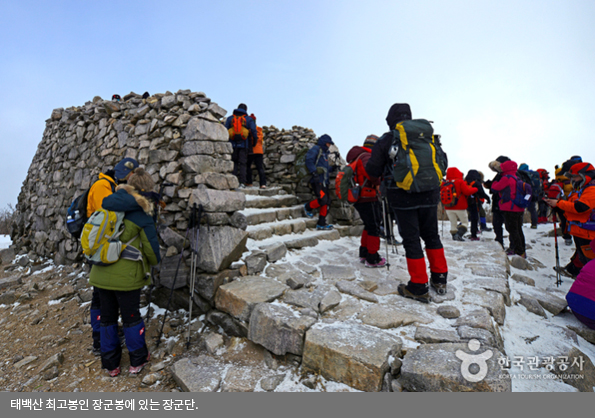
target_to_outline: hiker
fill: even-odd
[[[125,182],[132,173],[132,170],[138,166],[138,162],[131,158],[124,158],[111,170],[107,170],[106,173],[99,173],[98,178],[89,190],[87,201],[87,218],[91,216],[96,210],[100,209],[104,198],[110,195],[115,191],[116,187],[119,182]],[[96,288],[93,288],[92,299],[90,309],[90,315],[92,328],[93,342],[92,353],[97,356],[101,355],[100,334],[100,300],[99,293]]]
[[[311,218],[314,216],[312,210],[319,209],[319,216],[316,229],[321,230],[326,230],[333,229],[333,225],[327,224],[326,219],[330,203],[329,186],[330,181],[329,177],[330,167],[328,159],[329,155],[329,147],[334,144],[330,136],[325,134],[320,137],[315,145],[307,152],[305,161],[307,169],[311,174],[310,184],[317,198],[304,205],[305,215]]]
[[[486,215],[485,208],[484,210],[483,204],[486,199],[490,205],[491,199],[487,198],[487,199],[483,198],[485,199],[480,199],[481,203],[479,205],[480,227],[480,231],[483,232],[490,232],[493,230],[487,226]],[[484,175],[481,171],[477,171],[480,177],[480,183],[483,189],[484,179]]]
[[[233,148],[232,160],[234,164],[233,174],[238,178],[240,184],[239,188],[246,188],[247,165],[248,155],[250,151],[256,144],[257,136],[256,126],[253,119],[247,115],[247,106],[241,102],[233,112],[232,116],[228,117],[225,123],[225,128],[228,129],[229,136],[229,140],[232,144]]]
[[[467,214],[468,202],[467,198],[472,195],[478,192],[477,188],[469,186],[463,178],[463,174],[457,167],[451,167],[447,169],[446,179],[447,181],[443,183],[442,187],[450,183],[454,186],[454,193],[456,198],[452,205],[448,206],[445,206],[446,213],[450,222],[450,230],[453,240],[458,241],[464,241],[463,237],[467,230],[468,218]],[[460,221],[460,225],[456,224]]]
[[[545,199],[546,203],[563,211],[567,221],[567,229],[574,240],[576,247],[576,252],[571,261],[565,268],[566,271],[576,277],[581,270],[595,256],[589,245],[595,237],[595,169],[591,164],[584,162],[573,164],[565,176],[570,178],[574,191],[570,195],[567,200]]]
[[[364,224],[364,230],[361,237],[359,252],[360,262],[369,268],[377,268],[386,266],[386,259],[381,257],[379,253],[380,245],[380,223],[382,215],[378,213],[378,197],[376,187],[380,185],[378,180],[374,181],[369,177],[365,170],[365,166],[371,155],[372,149],[378,138],[376,135],[368,135],[362,147],[358,146],[351,148],[346,157],[347,164],[353,164],[354,170],[353,181],[361,187],[360,196],[354,207],[357,211]]]
[[[498,182],[502,177],[500,165],[504,162],[509,160],[509,158],[505,156],[499,156],[497,159],[489,163],[489,168],[498,174],[492,179],[485,182],[484,186],[489,189],[492,196],[492,225],[495,235],[496,235],[495,240],[501,244],[502,248],[504,248],[503,233],[504,216],[499,207],[499,201],[500,197],[498,192],[491,190],[491,186],[494,182]]]
[[[567,301],[569,306],[576,318],[588,327],[595,330],[595,260],[591,260],[580,271],[566,296]],[[590,241],[590,250],[595,253],[595,240]]]
[[[156,228],[152,217],[155,203],[149,200],[153,196],[154,182],[149,174],[143,168],[136,168],[126,184],[119,185],[115,193],[105,198],[102,205],[105,210],[125,212],[124,223],[125,227],[120,239],[123,243],[132,240],[129,245],[142,252],[142,261],[134,261],[122,258],[112,264],[106,266],[92,265],[89,283],[98,289],[101,302],[101,354],[102,368],[107,369],[110,376],[115,377],[120,373],[121,347],[118,335],[118,312],[121,315],[124,335],[130,358],[129,374],[138,374],[149,360],[150,356],[145,340],[145,326],[139,310],[141,290],[143,286],[150,284],[149,266],[158,264],[160,260],[159,246]]]
[[[525,248],[525,237],[522,229],[523,221],[523,217],[525,209],[515,204],[513,200],[516,198],[517,190],[517,163],[511,160],[500,163],[500,168],[502,175],[501,179],[492,183],[491,188],[494,191],[499,192],[499,208],[503,215],[506,229],[509,233],[510,246],[507,250],[507,255],[518,255],[526,259]]]
[[[483,201],[487,200],[488,204],[491,202],[490,197],[486,194],[484,189],[482,186],[483,175],[477,170],[469,170],[464,180],[473,188],[477,189],[477,192],[467,198],[469,219],[471,223],[471,234],[470,241],[478,241],[479,239],[477,235],[479,229],[481,209]],[[485,216],[484,218],[484,225],[485,223]]]
[[[398,285],[398,292],[402,296],[426,303],[430,301],[426,264],[420,238],[424,240],[426,252],[429,261],[431,274],[430,283],[440,294],[446,293],[448,269],[438,230],[437,208],[440,197],[439,188],[443,173],[435,159],[434,153],[425,153],[418,149],[416,157],[420,167],[415,178],[410,184],[406,181],[399,182],[397,175],[387,188],[387,199],[397,218],[406,255],[407,267],[410,277],[409,283]],[[390,130],[377,141],[372,150],[372,154],[365,168],[370,178],[375,179],[382,177],[388,165],[394,164],[390,151],[404,152],[403,143],[406,139],[406,131],[403,125],[410,121],[428,127],[428,134],[432,131],[430,124],[422,120],[413,120],[409,104],[396,104],[390,107],[386,120]],[[433,145],[429,147],[425,141],[423,149],[435,151],[437,143],[432,135],[427,135],[423,140],[431,141]],[[395,137],[400,139],[400,145],[393,148],[393,141]],[[424,191],[414,191],[419,184],[424,185]],[[441,160],[441,164],[445,171],[446,162]],[[429,178],[433,179],[423,183],[417,183]],[[414,153],[414,149],[409,146],[409,152]],[[394,173],[402,173],[395,168]]]
[[[537,229],[538,219],[537,206],[537,202],[540,200],[542,191],[541,185],[541,181],[539,173],[529,169],[529,167],[526,163],[522,163],[519,167],[517,175],[518,175],[520,179],[527,183],[531,185],[532,195],[531,200],[527,209],[530,215],[531,221],[531,229]]]
[[[248,155],[247,161],[247,165],[246,186],[251,188],[252,184],[252,179],[253,175],[252,170],[252,164],[254,163],[258,172],[260,188],[265,190],[266,186],[266,178],[264,169],[263,156],[264,151],[263,148],[263,133],[262,128],[257,126],[256,128],[257,134],[257,139],[256,144]],[[251,114],[250,116],[256,123],[256,118],[254,114]]]
[[[549,189],[549,172],[545,169],[541,168],[537,169],[541,182],[541,188],[542,192],[537,204],[538,204],[538,224],[548,224],[548,205],[543,201],[543,197],[546,197]]]

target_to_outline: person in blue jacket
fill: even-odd
[[[312,188],[315,192],[316,198],[304,206],[305,214],[311,218],[314,216],[312,209],[319,209],[319,217],[316,228],[320,230],[325,230],[332,229],[333,225],[326,224],[326,217],[328,213],[328,207],[330,203],[329,186],[329,174],[330,170],[329,161],[329,147],[334,144],[330,136],[325,134],[318,139],[317,144],[310,149],[306,155],[305,163],[308,170],[312,175],[310,181]]]
[[[237,176],[240,184],[239,188],[245,188],[246,183],[248,154],[255,145],[258,137],[255,122],[251,117],[247,115],[247,106],[241,102],[233,112],[232,116],[228,117],[225,123],[225,127],[229,133],[229,140],[232,144],[233,148],[232,160],[234,164],[233,174]],[[241,126],[240,130],[235,129],[236,125],[236,120]]]
[[[119,185],[115,193],[103,199],[102,206],[105,210],[125,212],[124,223],[124,230],[119,239],[123,242],[130,243],[125,249],[117,262],[105,266],[93,265],[89,277],[89,283],[98,289],[101,303],[100,324],[101,354],[102,367],[108,370],[110,376],[114,377],[120,374],[120,363],[122,351],[118,334],[118,315],[122,317],[123,329],[130,360],[129,374],[138,374],[150,358],[145,339],[145,325],[139,310],[142,287],[150,284],[150,266],[156,265],[161,261],[156,227],[152,216],[155,204],[154,182],[149,174],[142,168],[136,168],[126,184]]]

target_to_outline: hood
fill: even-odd
[[[562,172],[562,168],[560,167],[555,170],[555,179],[560,182],[568,181],[569,179],[565,176],[564,176]]]
[[[326,143],[330,143],[332,146],[334,143],[329,135],[325,134],[323,134],[318,140],[317,145],[324,149],[325,149],[324,146]]]
[[[234,115],[239,116],[247,115],[247,111],[246,111],[243,109],[237,108],[239,109],[235,109],[233,112]]]
[[[482,182],[483,178],[483,175],[479,172],[476,170],[469,170],[466,176],[465,175],[465,180],[470,183],[474,181],[477,181]]]
[[[368,148],[357,146],[353,146],[355,147],[351,148],[346,157],[346,160],[348,164],[349,164],[356,160],[361,154],[366,153],[371,153],[371,150]]]
[[[134,210],[138,210],[139,206],[147,215],[152,216],[153,214],[153,204],[150,203],[148,199],[139,194],[137,190],[133,187],[126,184],[122,184],[117,187],[115,191],[124,190],[134,199],[134,203],[132,200],[128,199],[126,202],[127,209],[122,209],[126,211]]]
[[[527,164],[523,163],[519,166],[519,170],[526,171],[528,171],[529,170],[529,166]]]
[[[517,171],[518,167],[517,163],[511,160],[501,163],[500,166],[501,170],[503,174],[510,175],[514,175]]]
[[[393,104],[389,110],[388,114],[386,118],[386,121],[390,129],[395,129],[396,124],[404,120],[412,120],[412,115],[411,110],[409,105],[405,103],[401,104],[397,103],[398,104]]]
[[[447,173],[446,176],[447,180],[463,179],[463,174],[458,168],[454,167],[451,167],[447,169]]]

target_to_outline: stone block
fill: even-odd
[[[209,227],[201,226],[200,230],[198,248],[198,268],[209,273],[215,273],[229,267],[233,261],[237,261],[245,251],[248,234],[242,230],[228,226]]]
[[[231,191],[225,191],[209,189],[204,186],[193,191],[187,205],[192,206],[195,204],[202,205],[206,212],[233,212],[243,210],[245,206],[245,196],[243,193]]]

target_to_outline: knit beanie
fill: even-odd
[[[127,182],[129,186],[133,187],[137,190],[143,192],[149,192],[153,191],[155,184],[152,178],[144,169],[139,167],[135,169],[132,175]]]
[[[363,146],[371,149],[379,138],[378,137],[378,136],[371,134],[372,135],[368,135],[365,140]]]
[[[529,170],[529,168],[527,164],[526,163],[522,163],[519,167],[519,170],[525,171]]]

